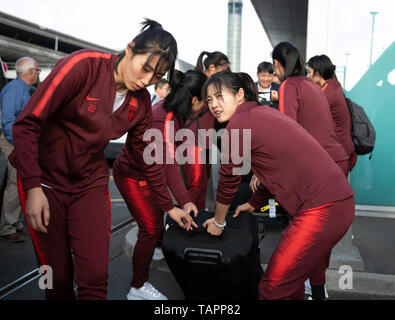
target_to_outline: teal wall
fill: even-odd
[[[370,160],[368,155],[362,156],[358,156],[357,164],[353,170],[350,177],[351,184],[355,192],[356,203],[363,205],[395,206],[395,85],[395,41],[376,61],[363,76],[357,84],[349,91],[345,92],[346,96],[362,106],[376,129],[376,140],[375,147]],[[388,75],[391,73],[391,84],[388,80]]]

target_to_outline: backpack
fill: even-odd
[[[351,119],[351,126],[352,124],[351,132],[351,136],[355,147],[356,155],[364,155],[372,152],[374,148],[376,133],[374,128],[363,108],[348,98],[345,98],[350,113]]]

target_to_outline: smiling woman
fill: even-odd
[[[59,61],[43,83],[39,86],[13,126],[14,150],[9,160],[17,170],[19,196],[36,251],[39,265],[49,265],[54,269],[53,290],[46,290],[47,299],[75,299],[73,286],[75,269],[79,299],[105,299],[107,292],[109,232],[111,218],[108,185],[109,171],[103,152],[110,139],[116,139],[128,132],[132,135],[130,147],[156,197],[158,205],[183,227],[190,229],[192,218],[184,211],[174,207],[161,166],[144,163],[143,151],[147,143],[143,141],[143,133],[152,126],[150,95],[145,87],[158,81],[167,71],[172,78],[177,52],[177,44],[173,36],[162,28],[160,24],[151,20],[145,20],[141,33],[128,44],[125,51],[119,55],[90,50],[77,51]]]

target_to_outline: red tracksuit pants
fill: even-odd
[[[113,170],[113,175],[115,183],[124,199],[131,214],[138,224],[139,229],[138,238],[134,248],[132,261],[133,267],[133,276],[131,282],[131,287],[140,288],[149,278],[149,269],[155,248],[162,237],[164,225],[163,218],[163,214],[159,206],[146,181],[142,181],[129,177],[125,177],[121,175],[118,168],[114,165]]]
[[[309,279],[311,286],[324,285],[326,282],[326,270],[329,266],[330,262],[331,250],[317,265],[312,271],[309,276]],[[345,175],[347,177],[352,168],[355,164],[356,158],[355,160],[353,157],[348,160],[335,162],[338,165]]]
[[[310,273],[328,254],[334,246],[345,234],[351,225],[353,220],[355,207],[354,198],[351,197],[346,199],[323,205],[319,207],[301,211],[296,214],[283,232],[279,242],[271,258],[266,271],[260,282],[259,287],[260,300],[267,299],[271,300],[280,299],[304,299],[304,283]]]
[[[195,150],[195,158],[193,163],[185,163],[182,168],[184,174],[185,184],[192,202],[194,203],[199,210],[205,210],[206,206],[206,193],[207,189],[210,166],[211,165],[207,164],[199,163],[198,153],[200,149],[196,146],[194,146]],[[204,152],[202,157],[205,155]]]
[[[75,194],[67,193],[44,187],[43,190],[49,202],[50,218],[47,234],[35,231],[27,222],[31,236],[39,266],[46,265],[52,267],[53,289],[46,289],[46,299],[75,300],[74,283],[74,274],[78,290],[77,299],[107,299],[108,262],[111,220],[111,202],[107,185],[94,188]],[[23,190],[20,180],[18,178],[18,191],[23,212],[27,221],[25,212],[27,195]]]

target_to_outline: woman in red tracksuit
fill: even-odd
[[[203,94],[207,101],[210,110],[219,122],[228,122],[226,131],[231,138],[231,132],[238,134],[238,141],[229,141],[232,148],[238,147],[243,150],[244,129],[250,129],[251,154],[243,155],[244,159],[250,159],[252,170],[260,181],[259,188],[250,200],[236,209],[235,216],[241,211],[251,212],[272,195],[276,198],[293,218],[283,232],[259,286],[260,299],[304,299],[304,282],[313,268],[322,260],[347,231],[353,220],[354,214],[354,206],[353,191],[341,170],[316,140],[296,122],[289,117],[271,108],[263,108],[257,102],[257,97],[238,74],[226,72],[214,75],[206,83],[203,89]],[[226,226],[225,219],[229,206],[236,191],[241,178],[237,171],[243,164],[234,164],[231,158],[228,163],[221,163],[220,178],[217,194],[215,217],[207,220],[203,225],[211,235],[220,235]],[[229,144],[222,147],[229,148]]]
[[[327,100],[324,94],[318,86],[312,81],[306,77],[305,64],[299,50],[290,43],[286,42],[282,42],[275,47],[272,53],[274,68],[277,75],[282,81],[279,91],[279,110],[298,122],[303,127],[318,141],[342,170],[346,177],[350,169],[349,156],[338,140],[335,131],[335,123]],[[329,265],[330,257],[330,251],[327,256],[318,264],[310,279],[312,290],[313,299],[324,298],[327,296],[325,286],[325,271]]]
[[[152,191],[140,167],[135,160],[136,156],[133,148],[130,148],[130,144],[126,143],[119,156],[113,166],[113,172],[114,180],[132,215],[136,220],[139,227],[139,232],[133,255],[133,276],[128,299],[133,300],[141,299],[160,300],[167,299],[164,295],[153,289],[151,285],[147,282],[149,277],[149,268],[155,248],[163,233],[163,212],[152,196]],[[156,139],[153,143],[154,156],[151,152],[145,152],[146,162],[154,162],[163,163],[166,181],[177,202],[187,213],[194,211],[196,216],[198,211],[192,200],[192,196],[185,186],[178,164],[179,160],[176,149],[183,141],[176,139],[177,132],[183,128],[185,121],[191,113],[201,108],[203,104],[201,97],[201,89],[206,79],[203,73],[189,70],[185,74],[178,72],[170,84],[171,90],[168,96],[153,107],[153,129],[146,133],[148,139],[152,136]],[[127,141],[131,138],[128,133]],[[160,137],[156,136],[160,133]]]
[[[308,77],[314,82],[320,86],[328,102],[329,106],[335,126],[335,131],[337,139],[344,149],[349,157],[348,165],[345,168],[344,172],[346,177],[355,165],[357,160],[357,156],[351,136],[351,123],[350,114],[346,103],[341,85],[338,81],[335,74],[335,67],[327,55],[319,55],[311,58],[308,62]],[[318,265],[315,271],[311,273],[309,279],[311,286],[312,299],[321,299],[328,298],[325,286],[325,273],[330,260],[330,254],[326,257],[325,264]]]
[[[347,174],[353,169],[357,161],[357,156],[351,136],[351,123],[350,114],[345,99],[342,86],[337,79],[335,72],[335,67],[327,55],[313,56],[308,62],[308,77],[314,82],[319,85],[326,96],[335,125],[335,132],[338,140],[341,144],[349,157],[349,166]]]
[[[37,89],[13,126],[14,150],[9,160],[17,170],[19,194],[22,208],[27,220],[39,265],[47,265],[52,268],[53,289],[46,289],[46,299],[75,299],[74,278],[78,288],[77,299],[107,299],[108,257],[111,221],[111,203],[108,189],[109,169],[103,151],[109,141],[130,132],[133,136],[128,142],[135,151],[136,157],[156,195],[158,203],[162,209],[175,217],[179,224],[190,230],[192,220],[186,212],[174,206],[166,185],[163,171],[160,166],[146,164],[143,160],[143,152],[147,143],[143,141],[143,134],[152,124],[150,97],[145,87],[158,81],[168,71],[172,75],[177,54],[177,44],[174,38],[155,21],[145,20],[141,33],[128,44],[124,52],[118,55],[89,50],[78,51],[59,61],[46,79]]]
[[[199,163],[198,161],[194,161],[194,163],[187,163],[183,165],[183,170],[186,184],[192,200],[195,203],[199,210],[206,210],[206,195],[208,179],[210,174],[210,167],[206,152],[210,147],[209,142],[202,137],[198,132],[199,129],[208,130],[214,128],[217,130],[221,129],[215,125],[217,124],[214,118],[208,110],[207,105],[202,105],[201,109],[194,112],[192,114],[186,122],[185,126],[193,131],[195,135],[195,144],[190,148],[193,148],[196,156],[199,152],[201,156],[205,158],[206,163]],[[194,70],[205,73],[206,79],[218,72],[229,69],[229,65],[230,63],[226,55],[218,51],[212,52],[203,51],[199,56]],[[203,56],[208,56],[204,59],[203,61]]]

